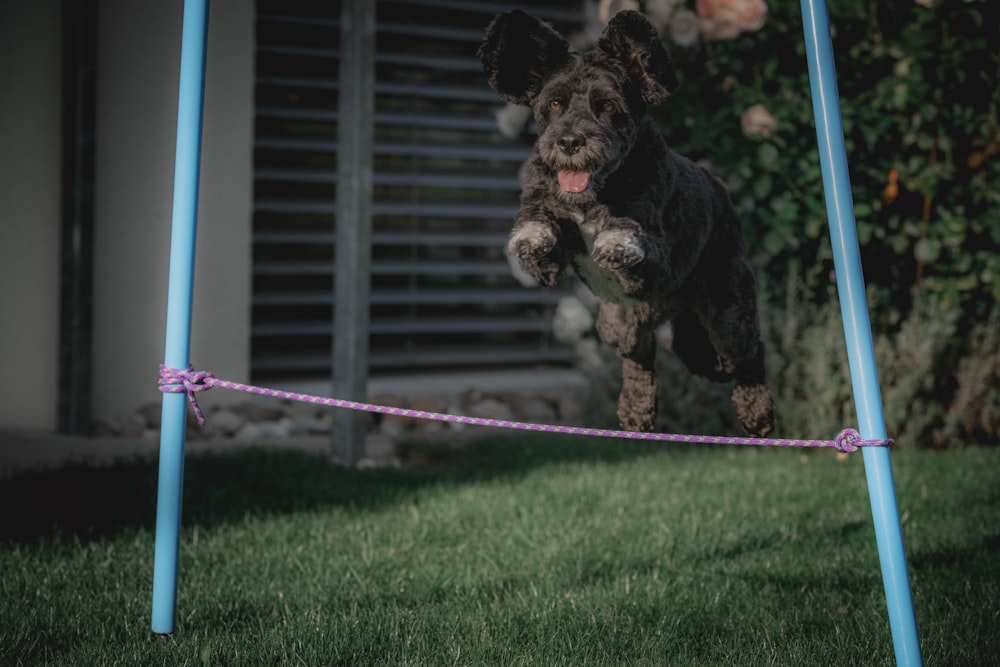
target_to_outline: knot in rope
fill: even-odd
[[[854,429],[848,428],[841,431],[837,436],[835,440],[835,448],[842,453],[852,453],[858,451],[862,441],[860,434]]]
[[[161,365],[158,386],[159,390],[164,393],[187,393],[189,401],[199,424],[205,426],[207,421],[195,397],[196,392],[204,391],[213,387],[215,378],[214,374],[208,371],[197,371],[190,365],[184,370],[176,369]]]

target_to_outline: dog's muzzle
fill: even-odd
[[[591,172],[582,170],[563,169],[558,171],[558,182],[563,191],[571,193],[581,193],[586,191],[591,183]],[[586,139],[583,135],[567,132],[559,137],[556,143],[562,153],[568,157],[573,157],[586,145]]]

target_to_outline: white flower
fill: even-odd
[[[578,299],[574,297],[569,296],[561,298],[557,305],[552,322],[552,330],[556,340],[565,343],[574,343],[583,338],[591,329],[594,323],[594,317],[590,310]]]
[[[514,139],[520,136],[523,132],[527,123],[531,116],[531,111],[529,107],[518,105],[508,102],[505,106],[497,110],[495,116],[499,133],[504,137],[510,139]]]
[[[685,48],[693,47],[698,43],[700,35],[699,22],[697,15],[693,11],[683,8],[677,11],[670,20],[669,27],[669,34],[672,41],[679,46]]]
[[[647,0],[645,7],[645,13],[650,22],[658,32],[663,32],[669,24],[674,13],[678,8],[681,0]]]
[[[586,371],[604,370],[605,362],[601,352],[600,342],[592,338],[588,338],[579,341],[574,348],[581,370]]]
[[[661,348],[671,350],[673,343],[673,330],[671,322],[667,322],[656,329],[654,335],[657,345]]]
[[[601,0],[598,9],[599,20],[606,26],[611,18],[620,11],[629,10],[639,11],[639,3],[635,0]]]

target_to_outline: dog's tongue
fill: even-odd
[[[582,192],[587,189],[590,179],[590,173],[585,171],[579,171],[561,170],[558,174],[558,181],[561,187],[565,191],[575,193]]]

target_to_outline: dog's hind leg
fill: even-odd
[[[735,385],[732,394],[732,401],[739,420],[749,436],[764,437],[773,430],[775,417],[774,403],[772,393],[765,383],[764,350],[760,337],[755,285],[752,273],[745,260],[738,258],[733,260],[726,285],[720,289],[715,289],[707,309],[701,314],[710,342],[731,372]]]
[[[748,333],[747,345],[730,346],[720,342],[723,352],[731,360],[735,385],[730,396],[738,418],[746,432],[751,436],[762,437],[770,433],[774,429],[775,411],[773,395],[765,383],[764,358],[764,348],[757,335]]]
[[[737,379],[731,398],[739,420],[749,435],[764,436],[773,429],[774,414],[773,397],[764,382],[763,348],[751,330],[746,335],[759,343],[757,349],[741,351],[723,341],[719,343],[724,352],[718,352],[709,333],[694,313],[685,313],[672,320],[673,336],[672,350],[685,364],[690,372],[716,382],[725,382]]]
[[[626,306],[606,302],[601,305],[596,326],[601,339],[622,358],[623,383],[618,402],[618,415],[622,428],[632,431],[652,431],[654,426],[657,410],[657,388],[655,370],[655,345],[650,308],[646,305]]]
[[[731,362],[717,352],[709,337],[708,333],[696,314],[690,311],[682,311],[671,320],[672,338],[671,350],[685,365],[691,373],[718,382],[727,382],[733,379]]]

